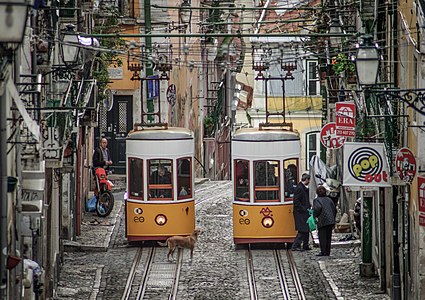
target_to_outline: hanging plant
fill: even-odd
[[[342,73],[346,71],[350,73],[356,72],[355,71],[355,65],[349,58],[349,57],[344,54],[341,53],[336,56],[332,58],[332,69],[336,75],[342,74]]]

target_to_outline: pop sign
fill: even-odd
[[[416,160],[412,152],[407,148],[402,148],[397,152],[395,164],[396,164],[396,170],[401,180],[402,180],[407,183],[412,183],[413,179],[416,174]]]
[[[376,187],[387,187],[391,186],[389,178],[388,166],[385,153],[384,146],[382,143],[360,143],[348,142],[344,144],[343,186]]]
[[[351,137],[355,137],[355,127],[356,107],[354,102],[336,102],[336,135],[338,136]]]
[[[336,126],[335,122],[330,122],[323,126],[320,133],[320,138],[321,142],[326,148],[335,149],[342,147],[345,141],[345,137],[341,137],[336,135]]]

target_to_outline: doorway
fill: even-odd
[[[113,95],[113,106],[109,111],[102,105],[99,110],[98,126],[95,130],[95,146],[99,145],[99,137],[105,137],[108,141],[108,148],[110,152],[113,163],[109,169],[115,174],[125,174],[126,168],[126,138],[128,133],[133,127],[132,102],[132,95]]]

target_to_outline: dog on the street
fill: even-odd
[[[170,262],[170,254],[173,261],[174,258],[173,255],[176,248],[182,248],[190,249],[190,261],[192,261],[193,255],[193,251],[199,235],[202,231],[199,229],[194,229],[194,230],[191,235],[187,236],[173,236],[168,238],[164,243],[160,242],[158,242],[159,245],[164,246],[168,246],[169,251],[167,255],[167,258]]]

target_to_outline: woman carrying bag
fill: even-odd
[[[319,235],[320,253],[316,256],[330,256],[331,243],[332,231],[335,224],[336,208],[334,203],[331,198],[326,196],[326,190],[323,186],[319,186],[316,191],[318,197],[313,200],[313,216],[317,219],[318,237]]]

